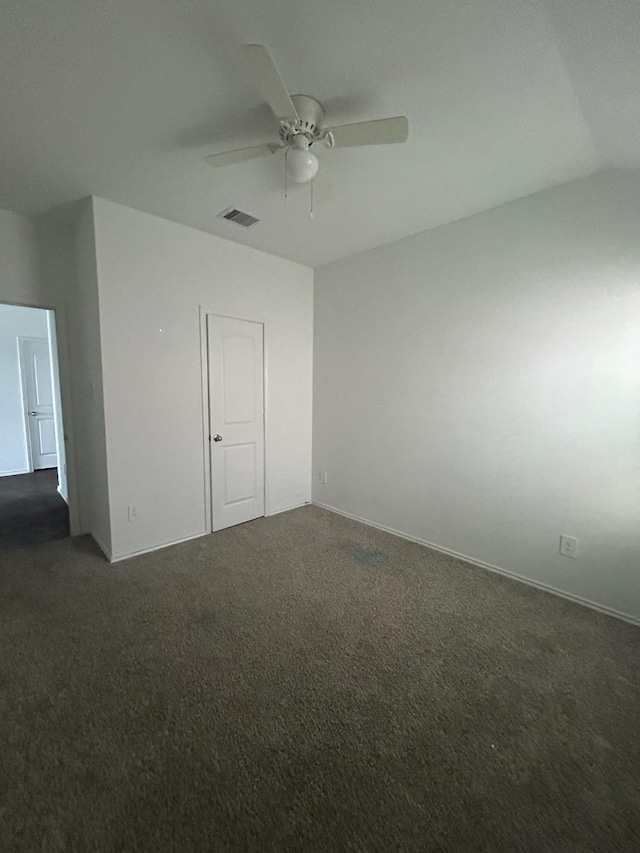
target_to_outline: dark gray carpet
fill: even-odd
[[[0,477],[0,549],[37,544],[65,538],[69,536],[69,516],[67,504],[57,491],[57,468],[39,470],[29,474]]]
[[[30,851],[396,851],[640,851],[640,631],[632,626],[309,506],[109,567],[87,537],[0,555],[0,851]]]

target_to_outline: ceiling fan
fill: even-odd
[[[408,119],[403,116],[367,121],[331,127],[324,127],[324,108],[318,100],[308,95],[290,95],[267,47],[257,44],[247,44],[240,47],[240,56],[248,77],[257,91],[270,107],[279,123],[279,140],[211,155],[204,159],[211,166],[220,167],[273,154],[284,149],[286,158],[286,174],[296,183],[309,183],[317,176],[319,164],[313,150],[321,146],[333,148],[400,143],[405,142],[408,136]]]

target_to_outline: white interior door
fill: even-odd
[[[57,467],[57,460],[53,406],[53,397],[49,348],[48,339],[32,338],[19,339],[27,424],[31,449],[32,464],[34,469]]]
[[[212,531],[216,531],[263,516],[265,508],[264,485],[264,373],[263,324],[211,315],[207,315],[209,402]]]

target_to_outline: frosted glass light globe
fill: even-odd
[[[295,148],[289,152],[287,160],[287,167],[290,178],[297,183],[306,183],[314,179],[318,171],[319,162],[315,155],[306,149],[300,148]]]

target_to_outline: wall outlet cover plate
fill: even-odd
[[[577,538],[565,535],[560,535],[560,542],[559,553],[564,556],[574,558],[577,556],[578,541]]]

